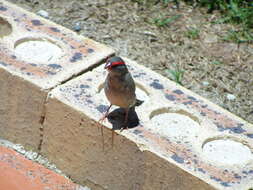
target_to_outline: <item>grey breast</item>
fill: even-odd
[[[111,104],[116,105],[123,108],[131,107],[135,104],[136,100],[135,89],[135,84],[133,79],[130,73],[127,73],[123,76],[113,76],[108,75],[105,84],[105,93],[107,98]]]

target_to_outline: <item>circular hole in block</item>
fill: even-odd
[[[42,63],[47,64],[56,62],[62,55],[62,49],[52,41],[47,39],[39,38],[25,38],[18,40],[15,44],[15,54],[23,60],[29,62]]]
[[[0,17],[0,38],[2,38],[2,37],[10,35],[12,31],[12,27],[10,23],[6,20],[4,18]]]
[[[144,103],[148,101],[149,97],[149,93],[148,92],[141,84],[137,83],[135,83],[136,85],[136,95],[138,99],[144,101]],[[104,83],[103,83],[99,85],[98,89],[98,93],[102,95],[100,96],[104,96],[106,99],[104,92]]]
[[[167,108],[162,108],[160,109],[154,110],[150,115],[150,119],[152,123],[151,129],[162,136],[172,137],[174,139],[178,141],[183,140],[187,138],[196,138],[200,132],[200,123],[197,117],[186,111],[181,109],[177,110],[175,110]]]
[[[249,147],[238,140],[230,138],[211,138],[213,139],[209,139],[204,142],[202,148],[203,152],[207,159],[218,164],[223,165],[244,164],[253,159],[253,156]]]

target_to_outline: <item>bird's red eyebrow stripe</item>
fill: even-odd
[[[124,65],[126,63],[122,62],[114,62],[111,64],[111,68],[113,66],[120,65]]]

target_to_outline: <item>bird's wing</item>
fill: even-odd
[[[135,89],[136,89],[134,80],[133,79],[130,73],[127,73],[125,76],[125,88],[131,92],[131,93],[135,94]]]

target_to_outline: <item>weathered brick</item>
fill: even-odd
[[[73,32],[63,27],[35,15],[5,1],[0,1],[0,21],[1,25],[0,32],[0,111],[0,137],[22,144],[27,148],[38,149],[41,138],[40,128],[42,128],[40,121],[43,121],[44,111],[43,107],[49,90],[77,75],[84,72],[97,65],[104,59],[113,54],[113,50],[90,39],[80,36]]]
[[[137,97],[146,101],[136,109],[140,119],[140,125],[132,129],[125,130],[115,137],[114,148],[112,149],[110,144],[111,140],[110,123],[106,122],[104,131],[105,143],[105,152],[102,148],[98,121],[109,104],[102,91],[106,73],[102,66],[80,76],[52,90],[47,106],[47,111],[44,129],[44,139],[42,147],[42,152],[65,172],[81,183],[91,182],[100,185],[102,189],[131,189],[139,187],[139,189],[231,189],[244,190],[252,185],[252,172],[253,166],[251,148],[252,140],[249,136],[253,130],[252,125],[177,84],[146,68],[137,64],[131,60],[125,59],[137,85]],[[212,150],[217,154],[212,154]],[[239,158],[242,153],[242,159]]]

